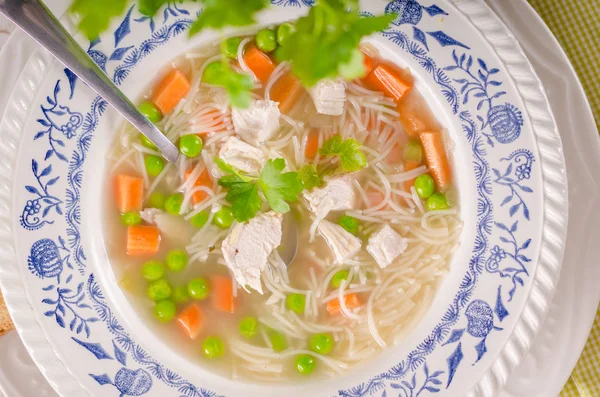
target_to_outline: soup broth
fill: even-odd
[[[112,152],[111,181],[115,180],[108,210],[107,247],[117,281],[130,302],[147,324],[179,352],[226,376],[268,382],[339,375],[352,366],[370,359],[387,347],[399,343],[427,311],[457,245],[461,224],[444,143],[444,131],[413,84],[410,73],[382,60],[370,45],[362,47],[368,61],[365,78],[336,83],[344,89],[344,96],[319,105],[340,109],[339,115],[319,113],[318,94],[299,85],[286,64],[277,64],[269,54],[260,53],[274,65],[262,82],[254,62],[245,55],[257,50],[249,36],[240,42],[239,58],[230,61],[232,68],[255,75],[253,101],[277,101],[281,114],[273,135],[257,143],[241,131],[224,89],[205,81],[212,64],[223,61],[218,47],[202,48],[178,58],[146,96],[144,109],[170,140],[189,152],[197,149],[195,137],[189,147],[179,143],[183,136],[200,137],[202,150],[192,158],[182,155],[177,163],[170,164],[128,124],[122,127]],[[243,142],[235,155],[243,157],[256,150],[264,160],[284,159],[286,172],[316,172],[295,201],[288,202],[290,213],[282,215],[273,210],[261,184],[260,211],[245,223],[232,220],[230,189],[221,181],[228,173],[216,162],[225,161],[224,145]],[[226,256],[228,245],[234,246],[233,257],[247,248],[249,260],[237,266],[251,266],[265,245],[266,258],[259,276],[233,269]],[[356,156],[356,149],[365,156],[366,166],[350,171],[345,170],[343,154]],[[334,139],[355,151],[331,156],[321,149]],[[254,158],[243,160],[238,167],[243,178],[257,179],[252,170]],[[398,82],[391,88],[382,83],[380,71],[403,84],[408,91],[400,95]],[[259,233],[248,237],[252,243],[235,245],[249,229]],[[277,225],[275,234],[261,227],[259,220]],[[279,232],[281,239],[273,250],[269,245]],[[264,124],[273,122],[272,118],[256,118]],[[257,160],[263,170],[269,165]]]

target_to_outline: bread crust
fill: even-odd
[[[7,309],[3,297],[0,291],[0,336],[8,332],[13,331],[14,327]]]

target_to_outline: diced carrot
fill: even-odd
[[[408,135],[414,138],[418,136],[419,132],[427,129],[427,127],[423,120],[417,116],[408,112],[399,112],[400,114],[399,119],[401,124],[404,128]]]
[[[252,46],[246,50],[243,57],[244,61],[248,67],[254,74],[260,82],[265,83],[269,78],[273,72],[275,70],[276,66],[272,59],[266,54],[261,51],[255,46]]]
[[[401,144],[399,143],[395,143],[387,157],[386,160],[388,164],[400,164],[403,160],[403,148]]]
[[[204,170],[195,182],[194,187],[204,186],[209,188],[213,188],[213,182],[211,177],[208,171]],[[197,204],[203,201],[208,197],[208,193],[202,190],[201,190],[194,193],[192,197],[193,204]],[[185,174],[186,181],[190,175],[192,171],[188,170]]]
[[[186,336],[193,340],[197,338],[200,334],[204,326],[205,315],[203,310],[198,303],[194,303],[186,308],[178,315],[177,319],[177,323]]]
[[[230,277],[216,275],[211,277],[211,284],[212,306],[217,310],[229,313],[234,313],[236,308],[236,302],[233,293],[233,284]]]
[[[368,55],[364,54],[363,63],[365,70],[365,72],[364,76],[368,75],[372,72],[376,65],[376,60]]]
[[[406,160],[404,162],[404,171],[410,171],[415,169],[422,165],[416,161]],[[405,181],[404,182],[404,189],[409,192],[411,188],[414,184],[416,178],[412,178],[412,179]]]
[[[160,234],[160,230],[154,226],[129,226],[127,233],[127,246],[126,250],[128,255],[134,256],[145,255],[151,255],[157,253],[159,249],[161,237]]]
[[[142,178],[129,176],[130,175],[120,174],[116,176],[115,183],[115,190],[117,206],[120,212],[123,213],[133,211],[142,211],[144,190],[144,181]]]
[[[290,73],[286,73],[275,82],[271,90],[270,96],[271,100],[279,103],[279,108],[282,113],[286,113],[290,111],[295,103],[303,88],[301,82],[294,76]]]
[[[161,111],[164,114],[171,112],[180,101],[182,99],[186,96],[190,88],[190,83],[184,74],[177,69],[173,69],[161,82],[156,88],[153,95],[153,102]]]
[[[375,67],[372,72],[367,75],[363,80],[369,88],[382,92],[387,96],[392,98],[396,101],[398,101],[404,97],[412,88],[412,83],[408,81],[403,77],[402,73],[391,66],[391,65],[381,64]]]
[[[439,123],[436,119],[424,98],[416,91],[412,91],[400,101],[397,106],[396,109],[400,115],[399,119],[407,134],[414,138],[418,137],[419,133],[424,131],[439,130],[441,127]]]
[[[445,149],[441,133],[437,132],[421,132],[420,135],[421,143],[423,147],[427,164],[439,190],[444,193],[449,187],[451,183],[452,175],[447,155]]]
[[[371,189],[366,191],[366,195],[368,200],[369,200],[369,208],[375,207],[379,205],[384,201],[385,197],[384,193],[381,192],[377,190]]]
[[[314,131],[311,131],[308,135],[305,150],[305,155],[307,159],[311,159],[311,160],[315,158],[319,149],[319,134]]]
[[[353,309],[359,307],[361,303],[356,293],[351,293],[344,296],[344,300],[345,306],[349,309]],[[340,302],[337,298],[331,300],[327,302],[327,310],[330,315],[338,314],[341,310]]]

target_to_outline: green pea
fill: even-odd
[[[162,322],[165,323],[169,322],[175,317],[177,310],[176,306],[174,302],[170,300],[163,300],[158,302],[157,302],[154,308],[154,314],[157,319]]]
[[[331,287],[335,289],[339,288],[343,281],[348,280],[349,276],[349,271],[347,270],[341,270],[337,272],[336,272],[331,279],[330,283]]]
[[[359,220],[355,218],[350,216],[344,215],[338,221],[339,225],[351,234],[356,235],[358,234],[358,232],[360,224]]]
[[[296,30],[295,25],[285,22],[287,23],[282,23],[277,29],[277,41],[279,45],[284,45],[284,43],[295,31]]]
[[[180,137],[179,148],[181,153],[185,156],[189,158],[193,158],[198,156],[201,152],[203,148],[203,143],[202,139],[198,136],[194,134],[188,134]]]
[[[234,220],[233,210],[229,207],[223,207],[214,214],[212,223],[222,229],[228,229],[232,224]]]
[[[310,355],[306,354],[300,354],[295,357],[295,365],[296,369],[300,374],[307,375],[311,374],[313,372],[316,365],[316,361],[314,357]]]
[[[268,53],[274,51],[277,47],[277,40],[275,31],[268,29],[262,29],[257,33],[255,38],[257,47],[262,51]]]
[[[175,215],[179,215],[183,201],[184,197],[182,193],[177,193],[167,197],[167,198],[164,205],[166,211],[171,214]]]
[[[127,212],[121,215],[121,221],[124,225],[129,226],[133,226],[142,224],[142,220],[140,215],[139,212]]]
[[[184,304],[190,301],[190,297],[188,293],[187,286],[177,286],[179,287],[175,287],[173,291],[172,296],[173,301],[177,304]]]
[[[271,344],[274,351],[276,352],[280,352],[286,350],[288,346],[286,338],[283,334],[275,330],[271,329],[267,331],[267,336]]]
[[[157,146],[144,135],[142,133],[140,136],[140,141],[143,146],[152,150],[158,150]]]
[[[325,333],[316,334],[312,335],[309,341],[309,349],[317,353],[324,355],[328,354],[332,350],[334,346],[334,342],[333,338],[331,334]]]
[[[226,66],[220,61],[216,61],[211,63],[205,68],[203,76],[202,81],[209,84],[219,84],[224,74],[225,68]]]
[[[142,269],[142,277],[148,281],[156,281],[161,279],[164,275],[166,271],[165,265],[161,262],[157,260],[152,260],[143,264]]]
[[[306,297],[304,294],[291,294],[287,296],[286,297],[286,306],[288,309],[300,314],[304,312],[305,307]]]
[[[157,191],[156,191],[151,194],[149,198],[148,203],[151,208],[164,209],[165,205],[166,197],[165,195]]]
[[[210,215],[209,211],[205,210],[195,215],[190,219],[190,223],[195,227],[197,228],[201,228],[206,224],[208,220]]]
[[[218,358],[223,356],[225,351],[225,347],[223,341],[219,337],[215,336],[209,336],[203,341],[202,345],[202,349],[205,357],[212,359]]]
[[[426,199],[430,197],[434,193],[435,189],[435,183],[433,179],[430,174],[422,174],[415,179],[414,186],[419,197]]]
[[[257,335],[258,331],[258,320],[254,317],[247,316],[243,318],[240,322],[239,326],[239,330],[241,335],[247,338],[251,338]]]
[[[167,266],[171,271],[175,272],[179,272],[185,269],[187,265],[188,260],[188,256],[186,252],[182,250],[171,250],[167,255],[166,262]]]
[[[231,59],[236,59],[239,46],[241,44],[242,38],[240,37],[231,37],[222,42],[221,47],[222,54]]]
[[[422,163],[423,154],[423,150],[421,144],[415,140],[410,140],[405,146],[403,150],[403,156],[404,160],[409,161],[413,161],[418,163]]]
[[[138,108],[143,115],[147,118],[153,123],[156,123],[162,120],[162,114],[161,112],[158,108],[157,106],[150,102],[145,102],[141,104],[140,104]]]
[[[157,302],[170,298],[172,294],[172,289],[170,285],[166,279],[160,279],[155,281],[151,282],[147,290],[147,294],[150,299]]]
[[[434,193],[427,199],[426,203],[426,207],[428,211],[449,209],[447,208],[449,208],[445,195],[441,193]]]
[[[147,155],[145,158],[145,167],[147,172],[149,176],[154,177],[158,176],[163,170],[165,166],[165,161],[162,157],[154,155]]]
[[[196,278],[189,282],[187,287],[187,291],[190,297],[195,300],[204,300],[209,295],[210,290],[208,282],[205,278]]]

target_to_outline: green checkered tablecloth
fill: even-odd
[[[591,104],[596,122],[600,127],[600,0],[529,0],[531,4],[546,22],[565,50],[576,70],[580,78]],[[568,382],[559,397],[600,397],[600,309],[597,314],[594,326],[582,355]]]
[[[600,0],[528,0],[541,16],[557,38],[569,57],[579,76],[590,101],[596,122],[600,125]],[[600,393],[593,396],[599,397]]]

